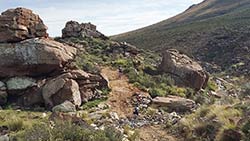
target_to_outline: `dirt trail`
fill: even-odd
[[[101,72],[102,74],[103,75],[107,77],[109,81],[109,86],[110,86],[112,90],[109,96],[108,100],[108,104],[112,105],[111,106],[110,110],[116,112],[119,116],[120,117],[128,117],[132,116],[134,107],[131,105],[130,100],[133,94],[137,92],[144,93],[145,95],[149,95],[146,93],[141,91],[137,88],[135,87],[131,84],[129,84],[128,79],[125,75],[120,75],[119,77],[119,73],[118,70],[116,70],[108,68],[103,68]]]
[[[130,100],[133,94],[137,92],[144,95],[148,96],[149,94],[142,91],[135,87],[131,84],[129,84],[128,79],[125,75],[120,75],[119,77],[119,73],[118,70],[116,70],[109,68],[103,68],[101,72],[101,74],[105,76],[109,81],[109,86],[112,90],[110,94],[107,102],[111,105],[110,111],[115,112],[117,113],[119,117],[132,117],[134,108],[130,102]],[[175,138],[170,135],[167,134],[167,131],[158,126],[146,126],[148,127],[143,127],[139,129],[140,135],[140,141],[177,141],[179,140]]]
[[[148,127],[144,127],[140,128],[140,141],[180,141],[180,139],[176,139],[176,138],[167,134],[166,129],[161,129],[161,127],[157,126],[146,126]]]

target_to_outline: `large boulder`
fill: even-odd
[[[98,31],[97,32],[96,26],[90,23],[81,23],[81,24],[75,21],[70,21],[66,23],[65,27],[62,31],[62,38],[76,37],[77,38],[86,37],[90,37],[106,39],[109,37],[107,37],[103,34]]]
[[[67,100],[72,102],[74,105],[79,106],[80,106],[82,102],[81,99],[79,88],[79,87],[78,83],[74,80],[72,79],[70,79],[66,81],[63,88],[56,94],[52,96],[52,99],[55,105],[61,104],[62,103]]]
[[[174,76],[175,80],[177,83],[181,82],[181,85],[184,85],[192,88],[196,90],[200,90],[202,88],[206,87],[209,77],[208,73],[196,62],[192,60],[192,59],[185,55],[180,53],[176,50],[165,50],[167,51],[163,52],[163,58],[161,63],[159,66],[159,71],[162,72],[168,73]]]
[[[63,74],[55,78],[48,81],[45,85],[42,90],[42,94],[45,101],[46,106],[50,108],[51,108],[64,102],[67,100],[73,103],[74,105],[79,106],[81,105],[81,98],[78,84],[75,80],[71,79],[69,79],[73,76],[69,73],[65,73],[67,74]]]
[[[0,43],[5,42],[18,42],[26,39],[38,37],[47,37],[48,35],[46,32],[47,28],[44,24],[43,22],[38,15],[34,14],[31,10],[23,8],[17,8],[15,9],[10,9],[4,12],[0,15]]]
[[[37,39],[30,39],[17,43],[10,44],[4,43],[0,44],[0,77],[23,76],[38,76],[48,74],[57,71],[61,71],[67,63],[71,61],[74,57],[76,53],[76,49],[74,48],[60,43],[49,39]]]
[[[195,102],[192,100],[176,96],[168,95],[170,96],[164,97],[157,97],[152,100],[152,104],[153,106],[159,108],[159,107],[168,108],[166,109],[170,112],[176,111],[177,112],[184,112],[191,111],[195,106]]]

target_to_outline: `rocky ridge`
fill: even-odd
[[[46,31],[47,29],[43,22],[38,15],[34,14],[31,10],[23,8],[18,8],[14,9],[10,9],[4,12],[0,15],[0,43],[7,42],[18,42],[29,38],[42,37],[48,37],[48,35]]]
[[[66,23],[65,27],[62,31],[62,38],[75,37],[80,38],[89,37],[105,39],[108,39],[108,37],[101,33],[102,32],[97,31],[96,26],[91,23],[81,23],[81,24],[75,21],[70,21]]]

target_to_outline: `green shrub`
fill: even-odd
[[[250,120],[248,121],[244,124],[242,128],[242,132],[243,132],[245,136],[245,140],[248,141],[250,140]]]
[[[81,106],[81,109],[86,110],[97,106],[102,102],[108,100],[105,98],[103,99],[98,99],[91,101],[90,101],[86,103]]]
[[[121,59],[118,59],[113,62],[113,66],[117,67],[121,66],[120,67],[126,68],[133,67],[133,62],[131,60],[127,59],[123,58],[125,59],[119,58]]]
[[[207,84],[207,88],[210,90],[215,91],[219,88],[218,87],[214,81],[210,80],[209,80]]]
[[[117,141],[122,140],[123,135],[119,133],[115,130],[110,128],[111,129],[105,129],[104,131],[100,130],[95,130],[89,127],[83,127],[70,123],[72,122],[66,121],[56,121],[54,126],[52,127],[49,126],[49,123],[42,123],[36,124],[32,127],[21,134],[11,137],[16,140],[35,141],[56,141],[54,140],[61,141]]]
[[[157,68],[153,67],[155,66],[150,65],[146,65],[146,67],[145,65],[143,71],[148,74],[153,75],[157,75],[158,73]]]
[[[223,105],[219,105],[213,104],[215,105],[207,106],[205,105],[199,108],[195,113],[185,116],[179,123],[176,127],[181,132],[182,132],[184,137],[188,140],[217,140],[221,139],[224,131],[233,129],[232,130],[236,129],[237,125],[237,122],[233,122],[232,119],[236,119],[240,117],[241,117],[242,112],[237,109],[233,107]]]
[[[243,92],[242,93],[244,97],[247,96],[249,96],[250,94],[250,83],[245,84],[243,87],[243,91],[242,89]]]
[[[100,60],[102,60],[96,56],[95,56],[89,54],[85,53],[83,54],[82,54],[76,57],[76,64],[78,67],[79,68],[85,71],[95,73],[99,73],[100,71],[97,64],[101,62]]]
[[[152,88],[152,90],[151,88],[149,92],[152,98],[159,96],[164,97],[162,96],[166,96],[166,91],[162,89],[158,88]]]
[[[174,86],[167,86],[166,89],[167,94],[172,95],[180,96],[181,97],[185,97],[187,92],[188,91],[184,88],[182,88]]]
[[[112,90],[108,88],[104,88],[101,90],[103,96],[104,95],[108,95],[111,91]]]
[[[17,137],[17,140],[36,141],[34,140],[39,141],[51,141],[52,139],[51,130],[49,126],[47,125],[49,124],[43,123],[39,123],[35,124],[29,129],[25,131],[26,132],[20,135],[15,136],[16,139]]]
[[[9,121],[7,122],[7,126],[11,131],[15,131],[16,132],[22,130],[24,128],[24,124],[22,119],[15,119],[11,121]]]

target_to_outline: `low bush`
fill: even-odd
[[[123,58],[125,59],[121,58],[119,59],[118,59],[113,62],[113,66],[115,67],[119,67],[128,68],[133,67],[133,62],[131,60],[127,59]]]
[[[207,88],[210,90],[215,91],[219,88],[218,87],[215,82],[210,79],[207,84]]]
[[[175,127],[175,130],[182,132],[184,137],[188,140],[218,140],[222,139],[222,138],[224,131],[228,130],[232,130],[236,129],[238,123],[233,121],[236,119],[240,118],[242,114],[240,110],[234,108],[234,107],[222,105],[218,105],[214,104],[214,105],[207,106],[205,105],[199,108],[195,113],[188,115],[182,119],[181,120]]]
[[[35,125],[21,134],[11,137],[16,140],[35,141],[56,141],[54,140],[61,141],[117,141],[122,140],[123,135],[113,129],[105,129],[104,131],[100,130],[95,130],[90,127],[82,127],[71,123],[71,122],[67,121],[61,122],[63,121],[57,121],[53,127],[52,127],[48,125],[50,123],[40,123]]]
[[[17,132],[23,129],[24,127],[24,125],[23,120],[19,119],[15,119],[11,121],[8,121],[7,124],[8,129],[10,129],[12,131]]]
[[[249,120],[243,125],[242,129],[241,129],[244,134],[245,141],[250,141],[250,120]]]
[[[86,110],[90,109],[91,108],[96,107],[102,102],[108,100],[105,98],[101,99],[97,99],[92,101],[90,101],[86,103],[81,106],[81,109]]]

